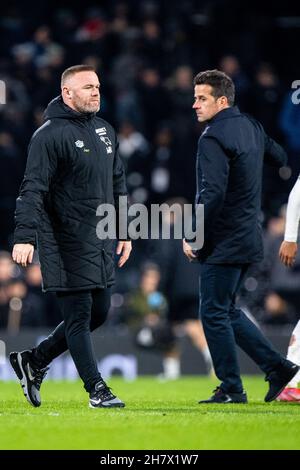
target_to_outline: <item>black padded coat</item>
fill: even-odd
[[[96,213],[98,205],[108,203],[118,206],[119,196],[127,194],[124,169],[118,153],[118,145],[115,132],[111,125],[94,114],[84,114],[76,112],[66,105],[60,96],[50,102],[45,113],[46,121],[34,134],[30,143],[26,169],[16,206],[14,243],[30,243],[37,247],[41,265],[44,291],[69,291],[108,287],[114,283],[114,241],[110,239],[98,239],[96,232],[96,227],[100,220]]]

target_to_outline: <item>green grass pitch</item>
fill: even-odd
[[[244,385],[248,393],[249,405],[198,405],[197,400],[209,397],[217,381],[202,377],[187,377],[176,381],[161,383],[155,378],[141,378],[132,382],[125,382],[119,378],[114,378],[108,381],[114,392],[126,402],[126,408],[109,410],[87,408],[88,397],[80,382],[45,382],[41,388],[43,402],[41,408],[33,408],[27,402],[17,382],[1,383],[0,426],[0,449],[70,449],[127,450],[136,449],[151,450],[251,449],[300,449],[300,403],[282,403],[274,402],[266,405],[263,401],[267,386],[262,377],[244,377]]]

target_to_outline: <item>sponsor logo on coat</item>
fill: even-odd
[[[99,128],[95,129],[95,131],[99,136],[104,135],[106,135],[107,132],[105,127],[101,127],[103,128]]]
[[[80,140],[77,140],[75,143],[76,147],[80,148],[84,147],[84,142]]]
[[[106,148],[107,154],[111,154],[113,150],[112,149],[112,143],[108,137],[100,136],[100,140],[106,145]]]
[[[105,143],[106,146],[112,145],[112,143],[108,137],[100,137],[100,140]]]

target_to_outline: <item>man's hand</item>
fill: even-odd
[[[125,264],[128,259],[130,255],[131,249],[132,251],[132,246],[131,241],[119,241],[117,247],[116,253],[119,255],[121,254],[121,256],[118,263],[118,266],[121,267]]]
[[[185,255],[186,255],[190,262],[196,259],[197,259],[197,257],[194,253],[192,249],[188,243],[184,240],[183,241],[183,251]]]
[[[296,242],[291,242],[283,241],[280,248],[279,253],[279,257],[280,259],[286,266],[291,267],[294,263],[296,256],[298,247]]]
[[[32,262],[33,258],[34,250],[34,246],[28,243],[24,244],[15,244],[13,248],[12,257],[15,262],[22,265],[24,267],[25,267]]]

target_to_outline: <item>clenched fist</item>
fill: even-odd
[[[24,244],[15,244],[13,248],[12,257],[15,262],[22,265],[24,267],[25,267],[32,262],[33,258],[34,250],[34,246],[28,243]]]

